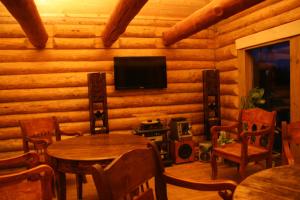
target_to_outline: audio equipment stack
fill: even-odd
[[[170,129],[168,127],[164,126],[163,125],[159,119],[155,119],[157,120],[150,120],[142,121],[140,125],[141,126],[136,129],[134,129],[134,134],[143,136],[152,141],[155,143],[159,151],[163,162],[165,166],[169,166],[172,165],[172,161],[170,157],[170,140],[168,134],[168,133]]]
[[[192,139],[192,133],[190,129],[190,124],[187,120],[186,118],[172,118],[169,125],[171,130],[170,136],[171,140],[171,156],[173,160],[176,164],[194,161],[194,143]]]

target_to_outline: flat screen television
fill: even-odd
[[[115,87],[117,90],[128,89],[160,89],[168,87],[167,86],[166,58],[166,56],[147,56],[135,57],[114,57],[114,73]]]

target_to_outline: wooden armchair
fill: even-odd
[[[30,148],[29,143],[33,143],[33,148],[40,156],[40,160],[45,163],[45,151],[48,145],[53,144],[53,140],[54,135],[56,141],[60,141],[62,135],[71,136],[79,136],[83,134],[79,133],[69,133],[61,131],[56,117],[48,117],[44,118],[36,118],[24,120],[20,120],[19,123],[21,128],[23,139],[23,148],[24,152],[29,152]]]
[[[155,187],[155,195],[157,200],[168,200],[166,183],[197,190],[210,191],[219,191],[220,195],[225,199],[232,199],[232,195],[236,187],[236,182],[228,180],[227,181],[223,180],[215,181],[210,180],[203,182],[192,180],[183,180],[170,175],[165,172],[159,153],[155,145],[149,142],[148,148],[132,150],[120,156],[104,169],[98,164],[92,166],[91,171],[96,187],[98,194],[99,200],[117,200],[121,199],[128,200],[126,199],[143,200],[153,200],[154,198],[153,190],[149,185],[149,180],[154,177]]]
[[[241,110],[239,117],[239,122],[233,125],[227,126],[215,126],[211,128],[213,149],[212,152],[211,162],[212,170],[212,178],[215,179],[217,178],[217,157],[222,157],[238,164],[240,177],[245,178],[245,173],[246,167],[249,162],[255,161],[266,160],[266,165],[269,169],[272,165],[272,151],[274,140],[274,132],[276,115],[276,111],[269,112],[259,108],[252,108],[254,109]],[[222,145],[222,146],[218,144],[218,138],[220,131],[233,132],[237,132],[237,142]],[[263,143],[267,143],[264,146]],[[252,140],[255,138],[255,141]]]
[[[294,122],[292,122],[289,124],[288,125],[286,121],[282,122],[282,148],[283,162],[291,165],[296,163],[299,164],[300,162],[300,121]]]
[[[0,167],[1,171],[5,171],[5,174],[1,173],[0,178],[0,200],[22,200],[26,199],[35,200],[52,200],[52,182],[54,175],[53,171],[51,167],[47,165],[39,165],[39,156],[35,152],[31,152],[23,155],[12,158],[0,160]],[[6,173],[13,168],[18,168],[23,167],[18,171],[14,171],[10,173]]]
[[[19,121],[22,133],[23,139],[23,148],[24,152],[29,152],[30,148],[30,143],[33,144],[33,149],[38,153],[40,157],[41,163],[45,163],[47,158],[45,153],[46,149],[49,145],[53,143],[53,138],[54,136],[56,141],[60,141],[62,135],[69,136],[81,136],[82,134],[78,132],[69,133],[61,131],[56,117],[47,117],[43,118],[36,118],[24,120]],[[86,177],[78,174],[76,177],[77,181],[77,185],[78,195],[82,195],[82,182],[86,182]]]

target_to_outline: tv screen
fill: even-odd
[[[145,89],[166,88],[167,86],[166,59],[166,57],[162,56],[145,56],[141,57],[114,57],[114,70],[115,88],[119,90],[122,89]]]

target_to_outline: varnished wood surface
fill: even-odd
[[[192,162],[179,164],[173,164],[172,166],[165,168],[167,173],[184,179],[189,179],[197,181],[206,179],[207,180],[211,180],[211,168],[209,162],[203,162],[196,161]],[[168,196],[169,200],[221,200],[221,198],[216,191],[200,191],[189,189],[184,188],[168,184],[167,188]],[[220,163],[219,167],[220,171],[219,176],[220,179],[230,179],[239,182],[241,181],[236,168],[232,166],[225,164]],[[87,179],[88,180],[86,184],[83,184],[83,200],[98,200],[97,192],[91,175],[86,175]],[[67,200],[73,200],[77,199],[76,192],[76,185],[75,176],[67,174]],[[258,164],[250,163],[246,171],[248,176],[264,169],[265,162]],[[151,180],[150,185],[153,189],[154,185],[154,182],[155,181]]]
[[[47,156],[47,160],[49,164],[55,170],[57,182],[57,200],[66,200],[66,177],[65,173],[86,174],[90,173],[90,166],[94,164],[106,165],[110,163],[113,159],[130,150],[138,148],[144,148],[149,141],[145,137],[133,135],[117,134],[100,134],[96,135],[91,135],[72,138],[56,142],[52,144],[47,148],[46,152]],[[82,199],[82,188],[80,187],[77,194],[78,195],[78,199]]]
[[[47,150],[47,154],[52,158],[64,160],[75,161],[98,161],[116,158],[125,152],[136,148],[143,147],[150,141],[141,136],[120,134],[100,134],[98,135],[91,135],[79,137],[72,138],[60,141],[50,145]]]
[[[234,200],[260,200],[273,199],[275,200],[300,199],[300,165],[296,165],[294,166],[290,165],[281,166],[269,169],[256,173],[248,177],[243,181],[239,184],[235,191],[234,196]]]

